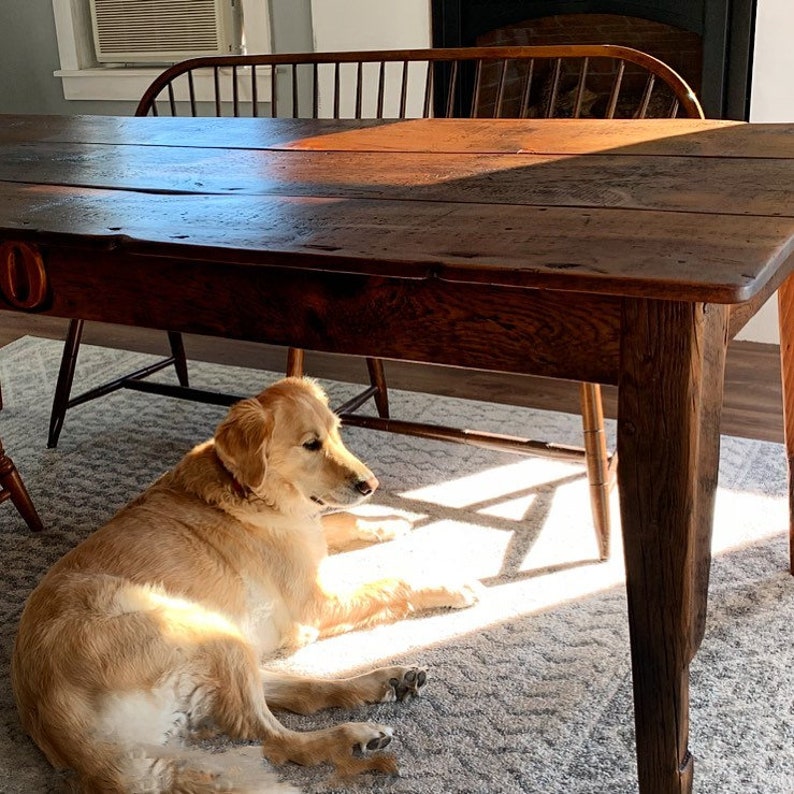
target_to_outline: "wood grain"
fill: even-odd
[[[689,664],[699,643],[706,606],[712,511],[717,478],[719,414],[722,396],[721,370],[727,338],[727,311],[721,307],[653,301],[626,301],[624,314],[621,377],[619,385],[618,470],[632,648],[632,665],[636,714],[656,717],[636,719],[640,790],[681,794],[692,791],[692,759],[688,749]]]
[[[737,303],[749,300],[772,278],[794,249],[794,219],[580,208],[410,201],[338,200],[262,196],[148,195],[126,190],[109,191],[43,186],[21,187],[0,182],[0,239],[25,240],[26,229],[36,230],[38,240],[103,240],[106,247],[137,253],[203,259],[211,249],[214,260],[262,265],[283,264],[307,269],[411,278],[426,278],[628,296],[654,295],[671,299],[704,299],[714,302]]]
[[[414,202],[475,203],[500,205],[657,210],[684,213],[794,217],[794,202],[781,202],[780,196],[794,180],[794,162],[783,158],[755,158],[749,168],[746,158],[695,159],[678,156],[655,158],[640,155],[612,156],[595,154],[585,159],[562,155],[463,154],[344,152],[293,152],[247,149],[153,147],[149,145],[128,146],[121,160],[116,149],[88,144],[42,144],[34,148],[22,144],[4,146],[0,169],[0,181],[115,189],[121,184],[126,190],[159,194],[176,194],[368,199]],[[681,195],[681,173],[685,172],[691,188]]]
[[[184,145],[201,148],[437,153],[567,155],[589,155],[593,154],[700,157],[789,158],[794,142],[791,124],[747,124],[738,121],[682,119],[611,120],[565,119],[520,120],[502,119],[410,119],[406,120],[284,119],[235,118],[233,135],[229,135],[229,119],[176,117],[31,116],[5,115],[0,130],[0,144],[68,143],[122,146],[131,145],[167,146]]]
[[[752,129],[760,143],[773,142],[761,159],[743,124],[674,119],[626,123],[573,120],[489,120],[434,120],[394,125],[235,118],[234,149],[227,150],[226,119],[83,119],[43,119],[39,125],[23,117],[3,117],[0,134],[0,239],[25,241],[25,232],[34,229],[57,239],[70,234],[131,252],[202,258],[204,248],[226,261],[409,278],[427,278],[616,295],[742,303],[763,292],[792,251],[794,232],[794,164],[783,155],[780,141],[790,135],[785,127]],[[585,142],[595,154],[578,157],[560,156],[558,140]],[[374,154],[373,140],[392,140],[403,140],[403,153]],[[605,133],[621,137],[625,145],[611,150],[595,143]],[[487,139],[476,157],[460,148],[460,140]],[[530,148],[547,156],[507,154]],[[643,135],[656,148],[642,150]],[[293,149],[273,151],[274,141]]]
[[[49,248],[46,255],[53,298],[43,313],[106,321],[110,305],[117,323],[303,347],[312,350],[459,365],[480,369],[581,379],[604,383],[616,383],[618,368],[617,330],[622,306],[617,298],[580,296],[572,306],[563,293],[445,282],[435,279],[394,279],[354,274],[334,274],[275,267],[263,268],[183,259],[128,256],[116,248],[72,251],[62,246]],[[118,275],[103,285],[101,295],[85,289],[96,269],[111,266]],[[173,301],[174,284],[180,284],[180,301]]]

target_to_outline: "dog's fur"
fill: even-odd
[[[259,663],[280,648],[322,636],[402,618],[417,610],[447,606],[462,607],[474,602],[470,587],[418,587],[400,579],[382,580],[344,592],[329,589],[320,572],[328,548],[321,515],[324,509],[356,505],[378,486],[374,474],[342,445],[338,421],[321,389],[310,381],[291,377],[232,407],[212,439],[194,448],[178,465],[61,560],[43,578],[24,608],[13,655],[12,680],[22,723],[55,767],[74,770],[78,790],[85,792],[213,792],[222,781],[189,754],[164,747],[172,737],[212,727],[236,739],[261,741],[265,756],[274,762],[333,763],[344,774],[367,768],[391,769],[394,760],[382,753],[353,753],[383,749],[392,736],[389,727],[371,723],[347,723],[311,733],[290,731],[272,716],[269,706],[306,713],[327,707],[400,700],[417,692],[425,682],[424,670],[394,665],[344,680],[313,680],[262,670]],[[345,519],[334,515],[329,530],[335,546],[351,538],[381,540],[385,534]]]

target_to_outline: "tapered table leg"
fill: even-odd
[[[712,522],[719,456],[719,427],[727,333],[727,310],[722,306],[628,299],[624,307],[618,418],[618,477],[626,570],[634,694],[639,786],[641,794],[688,794],[692,789],[693,761],[688,748],[689,665],[702,639],[706,608]]]

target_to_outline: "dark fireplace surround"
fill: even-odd
[[[587,43],[619,44],[636,47],[658,57],[680,71],[697,92],[707,116],[714,118],[747,119],[749,110],[750,76],[756,0],[524,0],[432,0],[433,46],[438,47],[473,46],[483,44],[531,43],[536,44]]]

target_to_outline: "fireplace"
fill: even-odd
[[[751,57],[756,0],[432,0],[432,40],[435,47],[582,43],[619,44],[635,47],[658,57],[678,71],[696,91],[708,117],[742,119],[748,118]]]

